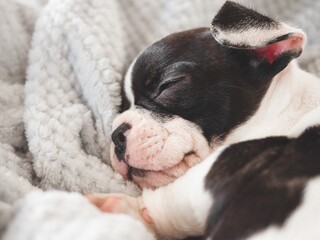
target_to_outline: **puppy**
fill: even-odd
[[[162,236],[173,238],[205,235],[207,239],[282,239],[303,239],[306,232],[314,239],[319,239],[320,209],[319,205],[320,175],[320,127],[315,127],[303,132],[307,127],[320,124],[320,79],[300,69],[294,59],[300,55],[305,44],[305,33],[269,18],[233,2],[226,2],[212,22],[211,29],[203,28],[173,34],[155,43],[138,56],[129,69],[124,82],[125,98],[123,102],[124,112],[114,120],[112,166],[125,178],[134,181],[144,189],[141,197],[133,198],[122,195],[91,194],[86,197],[103,211],[127,213],[143,221],[150,230]],[[311,208],[319,214],[310,215]]]

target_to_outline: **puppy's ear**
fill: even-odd
[[[244,66],[259,75],[263,74],[267,77],[273,76],[285,68],[292,59],[300,56],[306,40],[305,34],[301,30],[290,27],[285,24],[278,22],[255,11],[233,2],[227,1],[220,10],[212,22],[211,30],[214,37],[218,42],[228,48]]]

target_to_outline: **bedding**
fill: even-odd
[[[131,182],[126,181],[110,167],[109,148],[113,120],[121,103],[121,81],[129,64],[140,51],[157,40],[171,33],[197,27],[209,26],[213,17],[224,1],[200,0],[189,1],[181,0],[166,1],[130,0],[66,0],[62,1],[30,0],[0,0],[0,200],[0,236],[4,239],[148,239],[154,238],[141,223],[128,216],[101,213],[81,195],[88,192],[121,193],[136,196],[140,194],[140,189]],[[303,29],[307,33],[308,43],[303,54],[299,59],[301,66],[320,77],[320,45],[319,41],[320,21],[320,2],[316,0],[289,0],[279,1],[247,0],[242,2],[270,15],[275,16]]]

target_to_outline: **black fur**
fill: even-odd
[[[295,139],[290,139],[286,137],[272,137],[260,140],[253,140],[232,145],[223,152],[214,164],[206,178],[206,188],[212,192],[214,203],[210,211],[207,224],[206,235],[215,240],[234,240],[243,239],[255,233],[272,225],[281,226],[287,218],[297,207],[301,202],[303,194],[303,190],[308,181],[316,176],[320,175],[320,127],[314,127],[306,131],[299,137]]]
[[[215,17],[212,22],[212,26],[220,29],[226,31],[241,31],[246,30],[251,28],[268,29],[276,28],[280,24],[272,19],[257,12],[252,9],[249,9],[235,2],[227,1],[219,11]]]

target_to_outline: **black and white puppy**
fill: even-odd
[[[302,133],[306,128],[320,123],[320,79],[300,69],[294,59],[301,54],[305,41],[305,34],[301,31],[278,22],[233,2],[226,2],[213,20],[211,29],[203,28],[173,34],[155,43],[139,55],[129,69],[124,85],[125,98],[123,106],[125,111],[115,119],[112,150],[112,163],[115,169],[126,178],[135,182],[144,189],[141,197],[136,198],[120,195],[91,194],[87,197],[103,211],[128,213],[142,220],[148,228],[163,236],[175,238],[204,235],[209,239],[320,239],[320,131],[320,127],[313,127]]]

